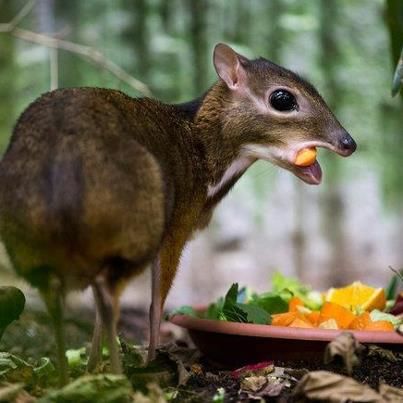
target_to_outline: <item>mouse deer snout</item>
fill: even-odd
[[[352,138],[348,132],[344,131],[344,135],[342,137],[340,141],[340,147],[345,150],[349,153],[349,155],[355,151],[357,147],[357,145],[353,138]]]
[[[357,145],[356,143],[350,134],[343,128],[342,128],[340,129],[339,129],[333,134],[334,140],[333,142],[335,147],[337,148],[339,154],[343,156],[349,156],[357,149]]]

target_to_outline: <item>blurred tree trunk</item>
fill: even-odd
[[[306,199],[305,190],[305,186],[298,178],[292,178],[294,184],[295,194],[294,201],[295,207],[294,226],[291,234],[291,238],[294,270],[297,277],[303,280],[306,276],[306,265],[305,261],[306,241],[306,232],[304,228],[305,208]],[[270,54],[270,60],[282,65],[284,43],[284,39],[287,34],[286,30],[282,26],[280,22],[283,15],[286,10],[282,0],[272,0],[267,4],[268,22],[268,34],[264,41],[267,43],[267,54]]]
[[[123,32],[123,38],[134,50],[136,62],[136,76],[145,83],[150,83],[151,54],[150,49],[150,33],[148,28],[149,6],[149,0],[138,0],[134,1],[130,0],[123,0],[123,8],[130,14],[130,23]]]
[[[250,34],[251,30],[251,23],[252,9],[253,5],[250,0],[238,0],[236,4],[236,19],[234,27],[234,33],[233,38],[235,43],[245,44],[249,43]]]
[[[264,39],[267,43],[268,50],[267,54],[269,55],[270,60],[276,63],[281,64],[282,58],[282,50],[284,42],[284,37],[286,33],[280,22],[282,16],[285,11],[284,4],[283,0],[271,0],[267,5],[268,18],[267,37]]]
[[[10,136],[15,117],[15,105],[12,100],[16,99],[15,93],[16,91],[16,74],[15,51],[15,43],[13,37],[4,33],[0,35],[0,98],[3,102],[0,103],[0,153],[3,152]],[[1,23],[9,22],[15,15],[17,11],[18,11],[11,1],[4,0],[0,2],[0,7]],[[7,103],[3,101],[8,100]]]
[[[67,1],[55,1],[55,15],[57,22],[56,27],[56,31],[67,33],[66,39],[76,42],[79,42],[79,37],[80,17],[81,9],[79,0],[71,0]],[[68,52],[59,51],[58,54],[58,63],[62,70],[59,75],[59,87],[71,87],[81,85],[85,63],[85,62],[75,55]]]
[[[249,39],[251,35],[251,31],[250,27],[252,11],[253,6],[250,0],[233,0],[230,4],[223,2],[222,6],[224,11],[225,19],[222,29],[223,29],[223,35],[226,41],[238,44],[249,44]],[[219,6],[215,4],[211,6],[215,8]],[[255,41],[258,41],[257,37]]]
[[[396,235],[399,239],[395,240],[397,245],[403,245],[403,179],[402,168],[403,140],[402,129],[403,125],[402,104],[398,99],[394,99],[390,102],[383,102],[380,106],[380,120],[381,124],[379,130],[389,134],[386,136],[382,136],[381,140],[382,154],[387,156],[383,161],[382,167],[384,194],[386,201],[386,205],[396,213],[399,218],[396,223]],[[403,261],[403,248],[400,247],[400,257],[402,263]]]
[[[207,30],[206,17],[208,12],[209,0],[203,0],[193,1],[191,0],[186,3],[189,7],[190,19],[190,42],[192,58],[194,68],[193,70],[194,74],[193,81],[195,96],[199,96],[206,90],[208,85],[207,60],[206,55],[208,54],[207,43]]]
[[[173,26],[173,14],[175,11],[173,7],[174,5],[174,1],[172,0],[167,1],[165,0],[160,0],[160,8],[159,6],[161,18],[163,29],[168,33],[172,32]]]
[[[55,34],[55,0],[38,0],[35,9],[37,20],[38,31],[51,35]],[[54,89],[58,88],[59,84],[58,71],[58,53],[59,53],[57,49],[48,49],[49,61],[50,66],[49,71],[50,78],[49,81],[50,82],[49,89],[53,90]]]
[[[388,156],[388,165],[384,174],[384,183],[386,183],[386,193],[389,199],[398,206],[398,216],[400,216],[400,226],[401,230],[397,231],[397,235],[400,239],[399,245],[403,245],[403,209],[402,205],[403,195],[403,177],[401,167],[401,159],[403,147],[403,117],[401,109],[403,98],[403,91],[400,89],[400,103],[394,108],[389,105],[382,105],[381,112],[384,118],[382,121],[389,125],[394,126],[388,131],[391,135],[387,138],[384,138],[385,145],[385,149],[389,151]],[[391,51],[392,65],[394,69],[399,59],[403,44],[402,40],[403,36],[403,2],[400,0],[386,0],[385,20],[389,30]],[[401,249],[401,260],[403,263],[403,250]]]
[[[348,267],[348,263],[346,260],[346,251],[343,230],[343,204],[341,192],[339,188],[340,172],[341,169],[338,157],[334,155],[328,155],[328,163],[326,167],[326,175],[325,188],[322,206],[322,219],[324,231],[329,247],[329,257],[327,271],[329,274],[328,279],[328,283],[334,286],[340,285],[346,281],[346,271]],[[334,0],[320,1],[320,28],[319,32],[320,50],[320,58],[319,62],[322,67],[325,80],[326,98],[332,110],[337,114],[337,110],[341,103],[341,84],[337,79],[337,71],[341,58],[341,54],[336,37],[336,30],[340,20],[339,9],[341,3]]]

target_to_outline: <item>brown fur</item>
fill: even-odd
[[[143,270],[159,253],[161,266],[161,295],[163,303],[172,284],[184,245],[196,229],[205,227],[210,220],[213,209],[244,172],[239,172],[212,199],[207,197],[208,186],[219,182],[226,169],[237,157],[244,143],[273,144],[285,147],[290,139],[306,140],[322,139],[335,144],[339,140],[335,134],[341,127],[314,88],[294,74],[263,59],[252,61],[240,58],[250,93],[267,104],[266,89],[276,86],[286,86],[294,89],[310,106],[310,113],[287,119],[261,113],[248,96],[235,96],[221,79],[200,100],[184,105],[167,105],[151,99],[134,99],[116,90],[89,88],[62,89],[47,93],[31,104],[19,119],[6,154],[0,164],[0,233],[17,272],[43,291],[49,287],[51,277],[57,276],[65,289],[84,288],[101,272],[105,273],[110,288],[117,297],[129,279]]]

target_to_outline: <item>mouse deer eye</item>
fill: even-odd
[[[274,91],[273,91],[269,98],[271,106],[275,109],[282,112],[296,110],[297,108],[297,103],[295,98],[293,94],[288,91],[284,89],[279,89]]]

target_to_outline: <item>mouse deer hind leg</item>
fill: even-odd
[[[98,300],[94,286],[92,286],[93,296],[94,294],[95,308],[95,322],[93,334],[91,344],[88,362],[87,365],[87,372],[92,372],[96,369],[99,364],[101,360],[101,351],[103,335],[103,325],[99,307]]]
[[[64,293],[61,281],[57,277],[50,280],[49,288],[48,286],[46,290],[41,291],[41,294],[53,323],[55,334],[55,338],[57,349],[57,360],[59,375],[59,382],[60,386],[66,385],[68,381],[68,365],[65,353],[66,348],[63,318]]]
[[[117,299],[114,293],[108,285],[104,275],[99,275],[95,280],[92,286],[93,288],[95,302],[97,313],[98,321],[95,326],[93,340],[94,344],[92,345],[91,350],[89,364],[97,366],[96,365],[99,360],[102,334],[102,329],[105,334],[110,358],[111,371],[116,374],[122,374],[122,367],[119,352],[117,336],[118,304]]]

